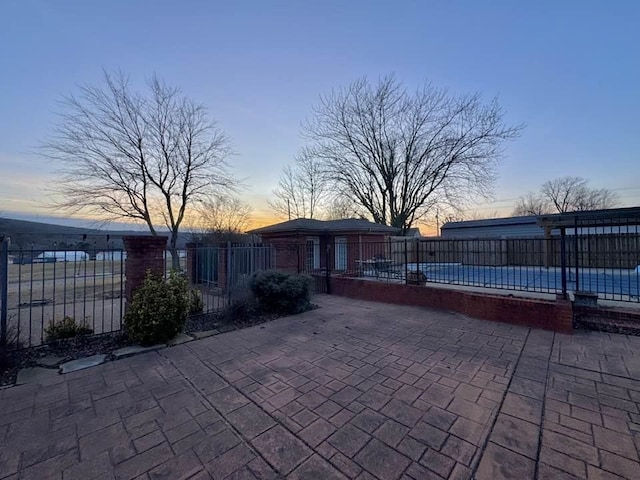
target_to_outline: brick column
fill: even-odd
[[[228,245],[225,246],[221,245],[217,252],[218,258],[218,263],[217,265],[218,269],[217,276],[217,285],[219,288],[226,289],[227,285],[227,260],[229,253],[230,246]]]
[[[197,274],[197,244],[191,242],[186,244],[186,267],[187,277],[193,285],[198,284],[200,279],[196,278]]]
[[[143,281],[148,270],[163,276],[165,269],[165,253],[168,237],[164,236],[124,236],[123,240],[126,253],[125,268],[126,277],[125,288],[125,298],[128,304],[132,300],[134,292]]]
[[[566,299],[560,294],[556,296],[555,309],[556,311],[555,326],[554,330],[564,333],[573,333],[573,305],[570,300]]]

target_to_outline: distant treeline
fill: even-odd
[[[10,250],[14,252],[22,250],[24,255],[32,258],[47,250],[62,250],[85,251],[90,254],[101,250],[120,249],[124,247],[122,237],[129,235],[150,235],[144,231],[114,231],[71,227],[37,222],[0,218],[0,238],[8,238],[10,242]],[[190,233],[179,234],[178,248],[183,249],[190,238]]]

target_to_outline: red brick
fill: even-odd
[[[343,277],[331,277],[331,293],[357,299],[407,305],[428,307],[458,312],[481,319],[534,327],[566,333],[573,332],[573,312],[571,302],[564,300],[551,301],[539,299],[512,297],[457,290],[450,290],[419,285],[409,285],[377,282]]]

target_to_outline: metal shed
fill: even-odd
[[[544,236],[544,231],[538,222],[538,216],[521,216],[513,217],[453,222],[445,223],[441,228],[441,236],[445,238],[484,238],[488,237],[499,238]]]

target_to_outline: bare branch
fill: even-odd
[[[338,191],[343,191],[357,202],[374,221],[406,229],[439,205],[460,207],[478,197],[483,197],[491,193],[496,167],[504,141],[517,137],[521,128],[503,125],[503,113],[496,101],[484,105],[479,95],[455,97],[428,84],[411,95],[392,77],[385,77],[374,87],[365,78],[321,98],[312,118],[304,126],[304,134],[309,141],[308,154],[322,161],[324,173]]]
[[[321,210],[327,198],[327,180],[324,174],[322,162],[308,150],[302,150],[296,157],[294,166],[287,165],[283,170],[278,186],[273,192],[274,198],[268,202],[269,206],[280,215],[286,218],[318,218],[321,214]]]
[[[552,213],[553,211],[553,206],[549,203],[548,199],[538,194],[529,191],[527,194],[519,198],[516,206],[512,214],[515,216],[528,216],[533,215],[537,216]]]
[[[224,196],[220,196],[215,198],[210,199],[203,203],[200,209],[201,215],[200,227],[208,233],[243,233],[246,229],[250,221],[252,210],[250,206],[244,203],[238,197]]]
[[[551,203],[557,212],[564,213],[564,212],[581,211],[612,208],[620,203],[615,193],[607,189],[595,189],[588,186],[588,181],[581,177],[566,176],[545,182],[541,188],[541,195]]]
[[[148,93],[144,95],[131,89],[128,78],[121,72],[114,74],[105,72],[103,87],[87,86],[80,88],[78,96],[70,95],[63,100],[60,120],[51,137],[42,147],[43,154],[61,165],[55,191],[64,199],[54,206],[69,213],[84,212],[105,219],[125,218],[145,222],[152,233],[156,235],[158,225],[163,222],[170,231],[170,246],[176,268],[178,260],[176,248],[179,230],[189,209],[216,195],[230,193],[234,184],[226,160],[230,153],[229,139],[208,117],[205,107],[182,95],[178,88],[168,86],[155,76],[148,82]]]

